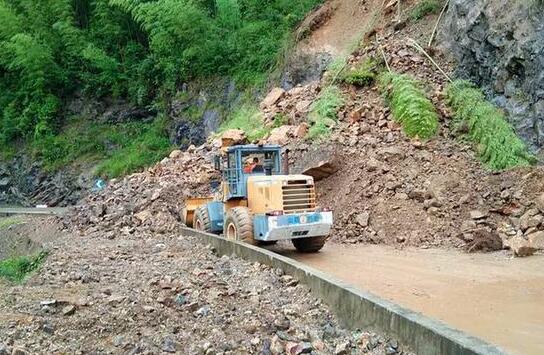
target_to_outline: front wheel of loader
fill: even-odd
[[[257,244],[253,236],[253,220],[248,208],[242,207],[234,207],[228,211],[225,221],[224,226],[224,237],[231,240],[241,241],[250,244]]]
[[[211,233],[211,223],[209,215],[207,206],[204,205],[197,208],[194,213],[193,220],[193,228],[199,231],[201,231]]]
[[[294,239],[292,241],[293,244],[297,250],[297,251],[305,253],[313,253],[317,252],[322,249],[327,239],[327,236],[321,236],[319,237],[314,237]]]

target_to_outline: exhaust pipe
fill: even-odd
[[[290,150],[289,149],[285,149],[283,159],[282,170],[284,175],[288,175],[290,174],[289,163],[289,154]]]

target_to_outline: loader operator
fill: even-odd
[[[259,159],[258,157],[254,157],[251,163],[245,166],[244,171],[246,173],[250,173],[262,171],[262,167],[259,163]]]

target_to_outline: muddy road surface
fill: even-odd
[[[434,318],[499,346],[509,353],[520,354],[544,354],[544,345],[544,255],[538,255],[528,258],[512,258],[503,253],[485,254],[468,254],[455,250],[421,249],[410,249],[400,250],[385,246],[373,246],[363,245],[347,246],[330,243],[319,254],[300,254],[293,251],[290,245],[277,246],[274,250],[332,275],[351,284],[408,308]]]

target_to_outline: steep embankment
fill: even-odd
[[[519,254],[530,253],[535,248],[524,250],[529,240],[538,244],[542,237],[543,220],[541,202],[543,189],[540,183],[544,173],[541,168],[522,168],[501,172],[491,172],[478,158],[484,147],[487,152],[497,147],[485,147],[486,140],[474,145],[468,142],[467,127],[458,123],[446,98],[448,81],[428,59],[411,45],[413,39],[420,43],[427,43],[437,19],[440,6],[429,14],[415,16],[419,2],[404,2],[399,16],[396,2],[382,8],[380,3],[362,19],[355,19],[368,28],[359,45],[340,66],[331,66],[322,80],[276,95],[274,104],[264,100],[266,118],[280,114],[286,116],[295,127],[272,132],[272,141],[287,144],[294,153],[291,158],[298,171],[324,160],[336,165],[338,172],[318,183],[321,204],[334,208],[337,223],[331,239],[348,243],[384,243],[400,246],[441,247],[464,247],[469,250],[493,250],[512,247]],[[379,62],[386,58],[391,71],[410,75],[418,81],[424,96],[428,97],[438,116],[438,134],[427,140],[408,138],[391,107],[391,102],[383,98],[384,89],[376,81],[377,72],[386,70],[385,66],[365,71],[365,63]],[[436,62],[451,76],[455,67],[447,52],[434,47],[429,49]],[[318,141],[297,138],[310,127],[310,131],[321,124],[323,136]],[[442,24],[438,30],[443,33],[446,29]],[[325,113],[326,118],[319,118],[320,111]],[[326,89],[337,85],[339,90]]]

